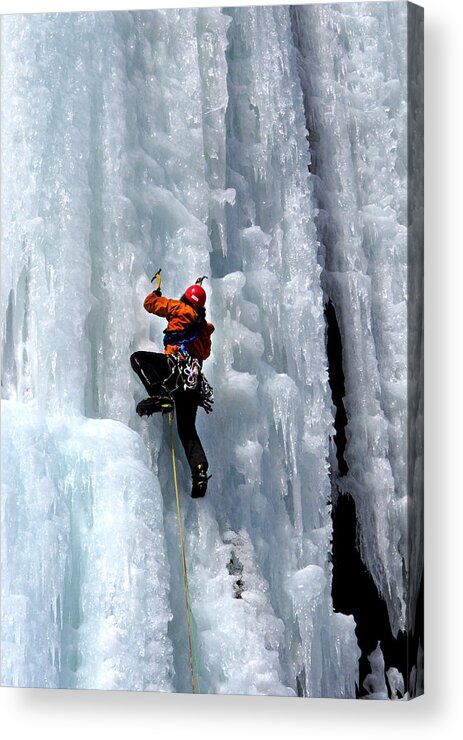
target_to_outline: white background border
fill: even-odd
[[[426,542],[425,697],[411,703],[210,696],[169,695],[110,692],[16,689],[0,688],[0,721],[3,738],[44,738],[129,740],[161,737],[229,740],[244,740],[255,734],[259,738],[329,738],[382,740],[391,737],[434,738],[437,732],[447,739],[461,737],[463,722],[460,669],[463,665],[462,644],[462,585],[463,495],[460,463],[463,458],[461,427],[462,347],[463,245],[461,219],[463,215],[462,106],[462,0],[420,0],[425,9],[426,116],[425,123],[426,155],[425,363],[426,429]],[[215,0],[155,1],[88,0],[61,2],[54,0],[2,0],[1,13],[221,5]],[[248,5],[253,3],[230,0],[223,5]]]

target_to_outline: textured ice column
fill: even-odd
[[[350,474],[338,484],[354,496],[357,511],[361,554],[387,604],[393,631],[405,626],[403,559],[405,552],[406,510],[406,382],[407,378],[406,335],[407,261],[406,222],[407,183],[406,176],[406,3],[299,6],[293,10],[293,31],[300,54],[300,71],[304,92],[316,186],[315,193],[320,209],[317,224],[324,255],[323,287],[334,305],[342,337],[346,395],[344,401],[348,419],[346,459]]]
[[[191,511],[186,520],[188,525],[187,543],[190,590],[193,599],[201,691],[211,693],[253,694],[294,696],[294,690],[285,684],[283,668],[280,661],[279,649],[283,639],[284,625],[281,619],[277,618],[272,607],[269,587],[260,570],[249,534],[244,529],[239,533],[232,531],[219,532],[214,510],[205,500],[201,507]]]
[[[302,99],[292,47],[287,8],[250,8],[225,11],[233,18],[229,29],[227,137],[227,186],[236,190],[236,204],[227,208],[227,252],[215,243],[211,257],[214,270],[213,312],[222,319],[215,340],[213,375],[219,402],[209,425],[213,435],[214,462],[221,462],[215,486],[219,523],[248,534],[260,569],[269,586],[270,600],[276,616],[282,618],[286,628],[279,648],[286,684],[302,694],[322,695],[329,682],[336,695],[354,695],[357,650],[351,617],[341,624],[332,613],[328,556],[331,524],[328,502],[330,495],[327,459],[332,420],[328,398],[322,298],[308,170],[308,154]],[[345,650],[343,666],[333,647],[337,642]],[[336,672],[339,679],[334,689],[331,681]]]
[[[169,571],[165,556],[161,505],[157,480],[148,467],[148,454],[138,435],[118,422],[45,416],[27,404],[2,401],[2,420],[9,434],[2,436],[2,455],[4,474],[2,519],[5,528],[2,540],[3,593],[2,606],[2,681],[5,685],[160,690],[171,690],[172,648],[166,632],[170,615],[167,604]]]
[[[2,676],[2,685],[59,687],[62,660],[61,637],[63,599],[66,577],[66,544],[70,535],[70,518],[68,510],[59,504],[59,473],[50,465],[50,457],[57,458],[57,444],[48,430],[43,415],[31,412],[26,405],[2,400]]]
[[[210,190],[209,195],[208,233],[212,248],[218,251],[227,251],[225,209],[227,203],[234,204],[235,192],[232,188],[226,189],[226,112],[228,104],[227,73],[227,62],[225,53],[228,45],[227,32],[231,19],[219,10],[199,9],[197,19],[198,62],[201,79],[202,120],[203,142],[205,162],[205,176]]]
[[[159,484],[148,465],[149,457],[139,435],[117,422],[90,420],[84,423],[82,431],[74,435],[65,447],[64,455],[70,469],[64,484],[75,490],[71,500],[76,513],[73,522],[79,546],[74,563],[76,570],[85,572],[76,606],[79,614],[79,652],[85,658],[77,668],[77,686],[85,688],[172,691],[172,646],[167,634],[167,626],[171,616],[168,604],[169,570],[164,542],[163,515]],[[89,437],[93,445],[89,453]]]
[[[89,360],[89,345],[85,330],[85,323],[92,301],[90,290],[90,258],[88,248],[90,224],[89,208],[91,197],[87,168],[89,152],[89,98],[85,91],[88,81],[84,59],[88,51],[87,38],[82,28],[79,34],[79,15],[61,17],[41,15],[2,17],[2,98],[10,102],[2,110],[2,173],[3,279],[2,304],[6,335],[4,387],[10,396],[23,400],[35,399],[42,407],[83,411],[85,379]]]
[[[106,366],[115,415],[127,420],[131,402],[127,395],[129,337],[140,326],[128,296],[132,291],[118,275],[136,280],[141,271],[140,264],[130,273],[135,251],[127,244],[114,253],[116,240],[108,241],[114,225],[101,216],[110,199],[116,200],[128,177],[121,149],[112,152],[112,173],[103,153],[122,135],[120,122],[133,112],[133,100],[127,100],[123,75],[117,64],[123,57],[113,14],[60,14],[2,18],[2,95],[11,102],[7,115],[2,111],[3,344],[2,396],[11,400],[2,408],[3,436],[9,468],[5,468],[3,588],[4,618],[6,625],[4,654],[17,656],[4,666],[3,682],[24,685],[79,686],[171,690],[172,651],[167,633],[170,611],[167,591],[170,571],[165,560],[161,494],[156,477],[148,467],[161,444],[151,442],[151,460],[138,435],[122,425],[100,419],[88,423],[81,414],[111,413],[101,371]],[[120,287],[117,309],[110,313],[106,285]],[[112,100],[111,119],[104,113]],[[106,51],[112,63],[104,64]],[[137,138],[137,125],[130,132]]]

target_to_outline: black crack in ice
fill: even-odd
[[[386,603],[381,597],[371,576],[360,556],[357,544],[357,519],[355,502],[351,495],[339,491],[333,475],[332,516],[333,525],[332,540],[332,560],[333,566],[332,589],[334,611],[353,615],[356,625],[355,631],[361,654],[359,661],[359,685],[357,689],[357,699],[368,694],[363,685],[371,670],[369,655],[374,652],[379,642],[385,663],[385,681],[392,696],[387,677],[387,671],[394,666],[402,675],[407,689],[407,634],[401,631],[396,639],[392,633]],[[345,457],[347,416],[343,401],[345,394],[345,383],[343,365],[342,340],[333,303],[329,300],[324,310],[327,328],[327,347],[329,380],[335,413],[334,419],[336,454],[338,466],[337,477],[344,477],[349,471]]]

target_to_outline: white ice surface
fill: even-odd
[[[329,450],[334,428],[326,361],[323,290],[329,290],[339,314],[344,342],[347,390],[349,486],[358,507],[363,556],[387,600],[394,626],[403,626],[401,555],[405,490],[403,446],[406,358],[404,354],[405,249],[403,148],[404,104],[403,54],[395,43],[404,29],[379,8],[361,13],[344,6],[300,10],[308,47],[300,72],[288,7],[14,16],[2,18],[2,153],[2,224],[3,410],[3,684],[189,691],[189,675],[181,568],[167,429],[161,419],[140,420],[133,411],[144,390],[130,369],[129,356],[136,349],[161,351],[163,323],[142,310],[151,275],[162,265],[164,295],[177,296],[199,275],[208,274],[208,315],[216,326],[211,358],[204,367],[217,396],[213,415],[198,415],[198,428],[210,459],[212,477],[205,501],[189,500],[189,472],[176,438],[187,557],[202,690],[209,692],[354,697],[359,655],[352,617],[334,613],[331,599]],[[316,155],[325,178],[326,209],[319,213],[313,204],[321,183],[310,172],[303,96],[308,94],[324,141]],[[326,216],[329,250],[316,229]],[[378,83],[375,97],[367,84],[372,73]],[[356,61],[365,67],[365,78],[355,74]]]

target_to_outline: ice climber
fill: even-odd
[[[156,275],[159,287],[146,297],[143,307],[150,313],[166,318],[168,323],[164,333],[164,353],[138,351],[131,355],[131,365],[150,396],[137,404],[137,413],[142,416],[157,412],[170,413],[175,407],[178,433],[192,472],[192,484],[191,497],[196,498],[205,496],[208,480],[208,462],[195,426],[197,410],[200,405],[208,412],[212,409],[213,397],[212,390],[202,372],[202,363],[211,353],[211,335],[214,331],[214,326],[206,321],[206,294],[202,284],[205,276],[186,289],[179,300],[162,297],[159,271]]]

